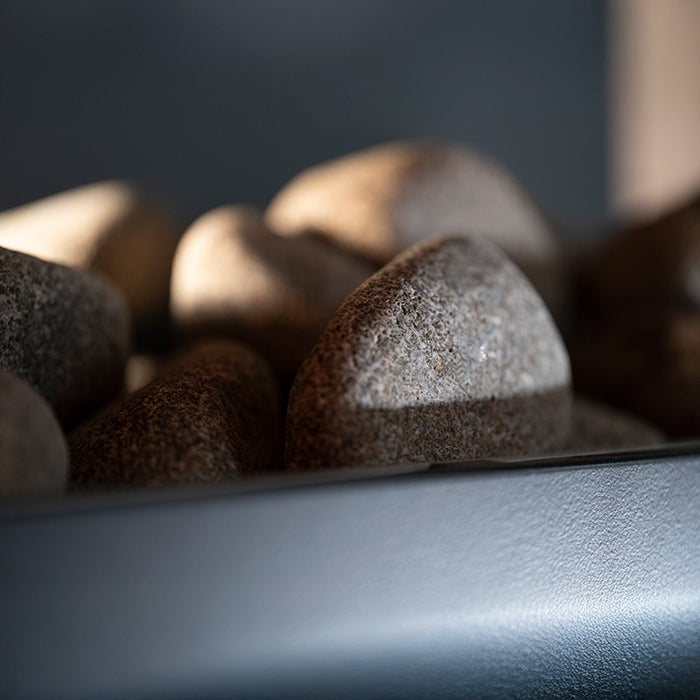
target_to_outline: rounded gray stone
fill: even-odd
[[[478,238],[495,242],[522,269],[554,312],[559,314],[565,304],[566,292],[565,255],[562,244],[535,204],[513,177],[501,165],[463,146],[427,141],[385,143],[311,168],[299,174],[280,191],[268,208],[266,219],[273,230],[286,235],[296,235],[304,231],[313,230],[383,265],[400,252],[426,238],[443,235]]]
[[[409,462],[449,461],[493,456],[524,455],[563,447],[568,434],[570,414],[570,371],[567,353],[546,306],[517,268],[492,244],[461,239],[438,239],[417,245],[396,258],[352,293],[332,318],[317,345],[301,367],[291,390],[287,418],[286,465],[298,470]]]
[[[0,247],[0,367],[28,382],[48,401],[63,425],[71,424],[115,395],[121,387],[130,341],[130,317],[122,295],[107,281],[91,273],[55,264]]]
[[[64,435],[52,410],[45,400],[25,382],[6,372],[0,370],[0,498],[58,493],[65,491],[68,469],[68,451]]]
[[[0,246],[35,256],[45,260],[74,267],[96,271],[104,275],[124,294],[135,324],[140,327],[167,310],[171,263],[180,231],[179,226],[169,213],[154,203],[134,185],[120,181],[105,181],[79,187],[0,213]]]
[[[233,342],[218,341],[199,346],[161,370],[156,379],[126,399],[112,411],[88,422],[74,431],[69,440],[71,455],[70,487],[75,490],[181,485],[227,481],[246,475],[280,469],[282,457],[282,424],[278,387],[266,362],[251,349]]]
[[[266,356],[285,383],[290,383],[304,358],[314,345],[331,316],[348,294],[375,271],[376,267],[316,237],[302,236],[287,238],[276,235],[267,230],[258,211],[248,206],[222,206],[200,217],[183,236],[174,259],[171,287],[171,310],[176,327],[184,337],[226,336],[246,342]]]

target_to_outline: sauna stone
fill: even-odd
[[[287,418],[286,465],[296,470],[523,455],[562,448],[567,438],[570,418],[570,373],[568,355],[545,304],[513,263],[492,243],[447,238],[420,243],[384,267],[349,296],[330,321],[317,345],[303,364],[292,387]]]
[[[629,411],[652,422],[671,438],[700,438],[700,313],[692,310],[672,311],[662,307],[649,307],[600,317],[582,326],[571,343],[571,353],[576,387],[581,393]]]
[[[149,383],[157,376],[161,362],[161,359],[157,356],[145,354],[134,354],[128,360],[125,369],[125,375],[124,388],[126,393],[133,393]]]
[[[55,264],[0,247],[0,367],[26,381],[47,400],[63,425],[71,424],[115,395],[121,387],[130,341],[130,323],[128,310],[121,294],[106,280],[92,273]]]
[[[64,435],[54,414],[47,402],[25,382],[10,374],[0,370],[0,497],[13,497],[60,493],[65,490],[68,470],[68,451]]]
[[[111,280],[124,294],[136,326],[141,327],[167,309],[170,269],[179,231],[178,225],[168,213],[149,200],[138,188],[125,182],[107,181],[76,188],[0,213],[0,246],[26,253],[50,261],[74,267],[98,271]]]
[[[572,454],[587,454],[595,452],[651,447],[665,442],[663,433],[653,425],[635,416],[593,400],[577,396],[573,400],[571,426],[569,438],[563,451]]]
[[[173,266],[171,298],[172,315],[178,330],[185,337],[227,336],[247,342],[267,357],[281,378],[290,383],[302,361],[317,340],[329,319],[348,294],[375,271],[376,267],[314,236],[280,237],[267,230],[258,211],[247,206],[223,206],[204,215],[191,226],[178,246]]]
[[[651,221],[632,226],[618,233],[602,246],[592,257],[586,280],[586,290],[589,301],[595,309],[604,313],[614,308],[659,306],[700,311],[700,194],[691,201]]]
[[[278,194],[267,209],[266,220],[280,234],[294,235],[313,230],[383,265],[401,251],[428,237],[443,235],[481,238],[497,243],[525,273],[554,312],[560,313],[565,301],[564,255],[562,245],[539,210],[512,176],[496,163],[465,147],[426,141],[391,143],[360,151],[311,168],[294,177]]]
[[[200,484],[232,480],[245,475],[280,469],[282,456],[280,401],[278,389],[268,364],[249,348],[232,342],[218,341],[199,346],[161,370],[156,379],[126,399],[111,412],[76,429],[70,436],[71,465],[70,486],[72,490],[89,490]]]

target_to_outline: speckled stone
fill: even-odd
[[[282,455],[281,420],[278,389],[268,364],[251,349],[228,341],[218,341],[200,346],[165,368],[154,381],[126,399],[115,411],[79,428],[70,435],[71,466],[70,483],[72,489],[81,490],[147,486],[152,487],[219,482],[280,468]]]
[[[642,448],[658,445],[664,442],[663,433],[653,425],[637,417],[598,402],[576,396],[573,401],[571,426],[569,438],[562,452],[574,454],[587,454],[595,452]]]
[[[121,293],[108,282],[91,273],[47,262],[30,256],[0,248],[0,367],[28,382],[48,401],[63,425],[71,424],[91,410],[108,400],[120,389],[129,348],[129,315]]]
[[[180,230],[173,218],[133,185],[118,181],[107,181],[76,188],[17,208],[0,213],[0,246],[69,266],[98,271],[111,280],[124,294],[136,326],[141,327],[167,309],[167,304],[171,263]]]
[[[499,165],[465,147],[425,141],[386,144],[354,153],[303,171],[282,189],[271,203],[266,216],[267,224],[280,233],[290,235],[313,230],[381,264],[386,263],[399,252],[428,237],[444,235],[480,238],[494,242],[523,270],[553,311],[558,314],[565,304],[566,288],[565,257],[561,243],[538,209],[514,178]]]
[[[670,438],[700,438],[700,313],[692,311],[670,312],[666,309],[650,307],[631,312],[614,314],[596,319],[580,328],[576,338],[571,341],[571,354],[575,385],[580,392],[632,412],[659,426]]]
[[[692,200],[652,221],[633,226],[614,235],[593,256],[586,271],[585,288],[588,300],[595,309],[607,312],[613,308],[655,305],[700,310],[700,194]]]
[[[228,336],[248,343],[266,356],[285,383],[290,383],[302,361],[314,345],[329,319],[348,294],[375,271],[376,267],[316,237],[300,236],[293,239],[277,236],[266,229],[257,210],[244,206],[224,206],[207,213],[195,222],[185,234],[177,249],[173,267],[171,293],[171,310],[176,326],[184,337]]]
[[[439,239],[420,244],[399,256],[353,292],[331,319],[318,344],[303,364],[292,387],[287,418],[286,465],[299,470],[396,463],[458,460],[493,456],[524,455],[563,447],[569,430],[570,376],[568,356],[546,306],[517,268],[493,244],[457,239]]]
[[[61,492],[65,490],[68,468],[68,452],[65,438],[56,418],[46,401],[25,382],[4,371],[0,371],[0,497],[25,496]]]

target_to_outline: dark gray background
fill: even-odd
[[[570,3],[557,0],[419,0],[244,0],[224,2],[65,0],[0,0],[0,209],[100,178],[127,177],[143,182],[171,200],[185,220],[223,202],[250,201],[263,206],[284,182],[307,165],[383,140],[426,135],[472,143],[510,166],[554,217],[578,229],[599,225],[605,214],[605,13],[603,0]]]

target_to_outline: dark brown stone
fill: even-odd
[[[630,227],[614,236],[598,250],[589,263],[584,279],[584,290],[588,303],[596,310],[607,314],[614,309],[653,305],[700,310],[700,196],[652,221]]]
[[[578,392],[628,410],[645,418],[661,428],[670,437],[687,438],[700,436],[700,312],[669,312],[663,309],[650,308],[607,316],[591,322],[579,330],[578,337],[570,344],[575,386]]]
[[[290,469],[316,469],[366,465],[455,460],[494,456],[524,455],[563,447],[569,430],[570,374],[567,354],[546,306],[517,268],[492,244],[461,239],[439,239],[417,245],[391,262],[352,293],[332,318],[317,345],[301,367],[291,391],[287,420],[286,464]]]
[[[47,262],[30,256],[0,248],[0,367],[28,382],[49,402],[62,424],[70,424],[115,395],[122,385],[124,368],[129,350],[129,315],[121,294],[108,282],[90,273]]]
[[[71,464],[70,485],[76,490],[145,486],[149,487],[219,482],[276,469],[281,466],[281,422],[278,388],[266,363],[251,349],[231,342],[221,341],[201,346],[164,368],[155,380],[129,397],[112,412],[77,429],[70,437]]]

